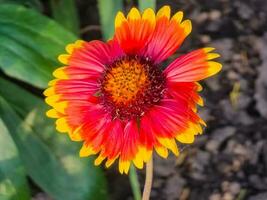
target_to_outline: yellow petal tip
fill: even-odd
[[[207,53],[208,53],[215,50],[215,48],[213,47],[207,47],[203,48],[204,52]]]
[[[51,106],[55,106],[59,100],[60,99],[60,95],[51,95],[53,96],[49,96],[45,98],[45,102],[49,105]]]
[[[71,131],[66,119],[67,118],[62,117],[64,118],[58,118],[60,119],[56,120],[56,128],[58,131],[63,133]]]
[[[126,173],[124,174],[128,174],[128,173],[130,166],[130,161],[125,161],[119,160],[119,171],[121,174]]]
[[[164,158],[167,158],[168,156],[168,152],[167,148],[163,147],[155,147],[155,149],[158,155]]]
[[[97,152],[94,151],[93,148],[87,145],[83,144],[82,148],[80,149],[79,156],[82,157],[88,157],[88,156],[96,154]]]
[[[134,8],[131,9],[127,16],[127,19],[130,20],[136,20],[141,19],[141,17],[140,13],[138,9],[134,7]]]
[[[114,163],[117,158],[116,156],[115,158],[109,159],[108,158],[105,164],[105,167],[108,168]]]
[[[52,118],[59,118],[60,117],[58,112],[54,109],[51,109],[46,112],[46,116]]]
[[[58,58],[59,61],[64,64],[68,64],[70,56],[71,55],[65,54],[61,54],[63,55],[59,55]]]
[[[156,23],[156,19],[155,14],[153,10],[154,9],[148,8],[143,12],[142,19],[144,20],[148,20],[154,27]]]
[[[105,157],[101,155],[100,155],[95,159],[94,164],[96,166],[100,165],[106,157]]]
[[[191,33],[192,29],[192,25],[191,20],[184,20],[181,24],[181,26],[184,30],[185,35],[189,35]]]
[[[116,16],[115,19],[115,28],[120,27],[122,24],[123,23],[127,21],[124,15],[121,11],[119,11]]]
[[[53,106],[55,110],[63,114],[65,114],[65,110],[67,107],[68,103],[65,101],[61,101],[61,102],[53,104],[52,106]]]
[[[48,82],[48,86],[54,86],[58,80],[59,79],[55,79],[53,80],[52,80]]]
[[[221,57],[220,56],[220,54],[216,53],[208,53],[207,56],[207,60],[212,60],[213,59]]]
[[[68,54],[72,54],[75,49],[78,49],[82,47],[85,42],[86,41],[80,40],[78,40],[74,43],[68,44],[65,49],[66,49],[66,50]]]
[[[176,139],[180,142],[186,144],[190,144],[194,142],[195,138],[194,133],[186,131],[186,132],[180,134],[176,136]]]
[[[48,88],[43,92],[44,96],[50,96],[55,94],[55,88],[54,87],[50,87]]]
[[[59,79],[68,79],[68,76],[65,71],[66,69],[66,67],[61,67],[57,69],[53,72],[53,76]]]
[[[217,73],[222,69],[222,64],[219,63],[214,61],[209,61],[208,64],[209,65],[208,72],[209,76],[215,75]]]
[[[165,18],[170,19],[170,16],[171,10],[170,6],[166,5],[162,7],[162,9],[161,7],[157,13],[157,17],[156,15],[157,19],[158,19],[162,17],[167,17]]]
[[[173,15],[172,20],[175,20],[179,25],[182,21],[183,17],[183,12],[181,11],[178,12],[174,14],[176,15]]]

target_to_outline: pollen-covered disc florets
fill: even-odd
[[[151,106],[159,103],[163,97],[165,89],[166,82],[166,78],[159,68],[159,67],[154,65],[149,59],[145,59],[137,56],[126,56],[117,60],[107,67],[107,68],[103,74],[101,82],[101,91],[100,93],[104,107],[111,113],[113,119],[118,118],[122,120],[130,120],[130,119],[142,116]]]

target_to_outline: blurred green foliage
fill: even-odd
[[[60,26],[54,21],[30,9],[25,8],[21,6],[11,5],[0,5],[0,67],[4,72],[10,76],[24,81],[41,88],[46,88],[48,80],[51,80],[53,70],[58,66],[57,57],[60,53],[64,52],[65,45],[76,40],[76,36],[66,30]]]
[[[138,0],[138,5],[140,10],[143,11],[147,8],[152,8],[154,11],[156,7],[156,0]]]
[[[0,118],[0,128],[1,132],[0,137],[0,150],[1,154],[0,161],[0,199],[19,199],[23,200],[25,199],[29,199],[30,196],[26,178],[26,171],[19,154],[19,152],[7,128],[2,120]]]
[[[48,108],[41,97],[38,93],[32,94],[31,91],[37,91],[33,88],[45,88],[48,81],[52,79],[52,71],[58,66],[57,57],[60,53],[64,53],[64,49],[67,44],[76,40],[76,36],[53,20],[46,17],[34,9],[27,8],[10,1],[7,3],[0,4],[0,68],[6,75],[32,85],[27,87],[28,91],[20,86],[18,81],[13,82],[4,78],[0,78],[0,192],[0,199],[25,200],[30,199],[30,186],[27,180],[27,176],[44,191],[55,200],[67,199],[65,200],[107,199],[107,191],[105,178],[101,169],[93,166],[91,159],[79,158],[78,154],[81,144],[71,142],[67,135],[62,135],[56,132],[54,128],[54,122],[45,116],[45,112]]]
[[[52,0],[50,1],[51,5],[52,13],[55,20],[62,25],[67,29],[72,32],[76,35],[79,35],[79,21],[76,7],[75,2],[77,1],[73,0]]]
[[[100,17],[100,21],[102,32],[103,38],[106,40],[110,39],[112,36],[114,32],[114,20],[116,15],[118,11],[122,11],[123,5],[123,1],[121,0],[98,0],[98,8]]]
[[[14,4],[23,5],[28,7],[33,8],[40,11],[44,8],[43,7],[40,1],[38,0],[0,0],[0,4],[6,3],[10,4]]]

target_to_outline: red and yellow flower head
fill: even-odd
[[[65,65],[55,70],[53,74],[56,78],[49,83],[49,88],[45,90],[46,102],[54,108],[47,112],[48,117],[57,118],[56,127],[59,132],[67,132],[73,141],[83,141],[83,145],[80,151],[80,156],[98,155],[95,161],[95,165],[99,165],[104,159],[106,167],[110,166],[118,158],[120,173],[127,173],[132,162],[137,168],[143,168],[143,164],[149,160],[154,149],[161,156],[166,158],[170,150],[176,155],[180,154],[175,140],[184,143],[193,143],[196,134],[202,134],[202,127],[206,123],[196,114],[196,106],[204,104],[198,93],[201,89],[199,81],[215,74],[221,70],[221,64],[212,60],[220,56],[216,53],[211,53],[215,48],[203,48],[184,55],[177,58],[162,71],[161,63],[172,55],[179,47],[191,31],[191,20],[183,20],[183,12],[178,12],[170,17],[170,6],[164,6],[155,14],[152,9],[147,9],[141,14],[136,8],[132,8],[126,17],[120,12],[116,15],[115,24],[115,33],[113,38],[107,42],[96,41],[86,42],[80,40],[66,47],[67,54],[59,55],[59,61]]]

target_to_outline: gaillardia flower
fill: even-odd
[[[206,124],[196,113],[197,104],[202,105],[203,101],[198,94],[201,88],[199,81],[215,74],[221,69],[221,64],[211,60],[220,56],[216,53],[211,53],[215,48],[203,48],[181,56],[176,59],[164,69],[162,62],[174,54],[184,40],[191,31],[191,20],[183,20],[183,12],[177,12],[171,18],[169,6],[164,6],[155,14],[153,10],[148,8],[141,14],[136,8],[132,8],[126,18],[122,12],[118,13],[115,19],[115,36],[107,42],[96,41],[86,42],[80,40],[66,46],[67,53],[59,56],[59,61],[65,65],[55,70],[53,74],[56,78],[49,83],[49,88],[45,90],[46,102],[54,108],[47,112],[48,117],[57,118],[56,127],[59,132],[67,132],[73,141],[84,141],[80,153],[82,157],[97,154],[94,165],[98,165],[105,160],[106,167],[110,166],[114,161],[118,159],[120,173],[127,173],[132,162],[138,168],[143,168],[144,163],[150,159],[154,149],[161,157],[166,158],[170,150],[176,155],[180,154],[175,140],[184,143],[193,143],[195,135],[202,133],[202,126]]]

